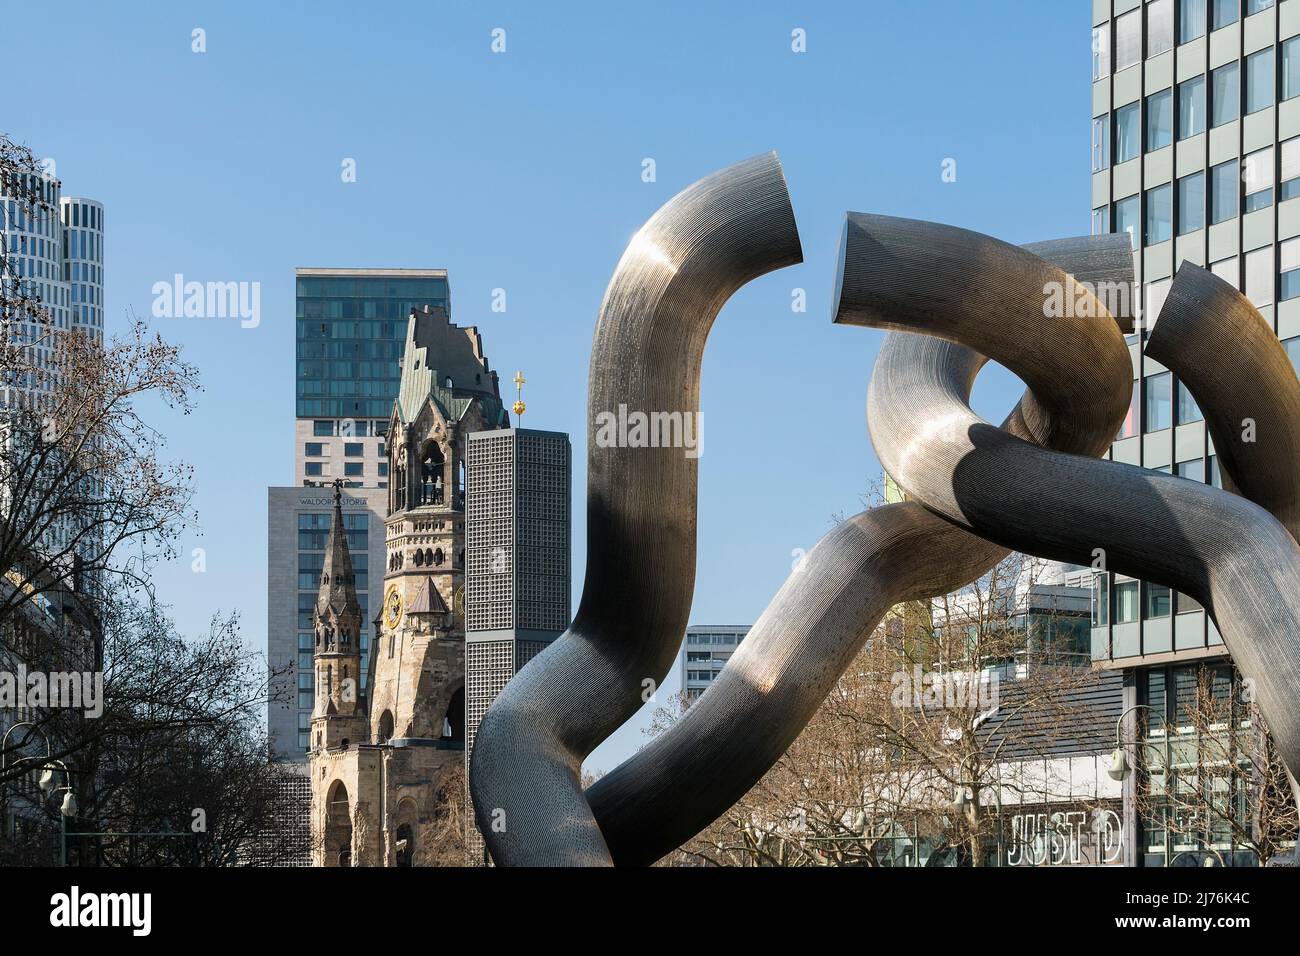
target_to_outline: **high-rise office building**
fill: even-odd
[[[89,330],[103,337],[103,251],[104,221],[102,204],[82,197],[61,197],[61,183],[51,177],[31,175],[21,184],[0,179],[0,240],[5,244],[9,261],[28,298],[37,298],[48,313],[50,330],[56,332],[71,329]],[[43,330],[30,323],[16,332],[37,345],[40,360],[49,361],[53,351]],[[50,212],[24,209],[23,196],[38,197]],[[9,385],[0,389],[0,399],[6,406],[18,399]]]
[[[384,435],[398,390],[408,317],[412,309],[438,308],[450,316],[450,295],[446,269],[345,269],[299,268],[296,272],[296,362],[295,484],[328,482],[342,477],[347,487],[386,487],[388,478]]]
[[[466,456],[466,605],[466,736],[469,760],[478,723],[506,683],[529,661],[566,630],[570,622],[570,501],[571,449],[567,434],[514,427],[469,434]],[[471,862],[481,861],[483,844],[471,821],[467,835]]]
[[[1246,294],[1300,366],[1300,0],[1092,0],[1092,232],[1128,232],[1132,238],[1145,327],[1155,324],[1176,270],[1184,260],[1207,268]],[[1232,690],[1235,677],[1220,634],[1199,603],[1164,586],[1111,574],[1096,574],[1093,581],[1092,646],[1093,665],[1125,672],[1125,707],[1140,705],[1135,728],[1144,756],[1169,768],[1199,743],[1166,730],[1186,724],[1186,709],[1207,679],[1224,700],[1241,699]],[[1110,452],[1111,459],[1221,486],[1215,450],[1194,399],[1177,376],[1144,354],[1145,333],[1129,336],[1134,382],[1129,414]],[[1163,786],[1164,774],[1132,774],[1125,783],[1129,864],[1161,866],[1186,853],[1236,864],[1251,858],[1221,827],[1207,826],[1199,838],[1182,831],[1175,806],[1162,807],[1157,794],[1135,789]],[[1224,797],[1245,807],[1248,782],[1243,775],[1230,775]]]
[[[681,665],[681,680],[682,692],[687,703],[699,698],[711,685],[751,628],[748,624],[735,626],[692,626],[687,628],[683,646]]]
[[[325,490],[337,477],[344,482],[343,514],[356,573],[358,598],[368,623],[379,610],[383,596],[389,455],[385,436],[399,388],[410,312],[430,306],[447,313],[451,296],[445,269],[347,269],[301,268],[296,270],[296,319],[294,469],[292,486],[268,488],[268,661],[282,672],[267,718],[275,752],[281,759],[306,760],[314,689],[311,656],[314,606],[330,517],[331,491]],[[369,675],[369,625],[362,630],[362,682]]]

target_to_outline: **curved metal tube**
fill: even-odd
[[[1237,492],[1267,510],[1300,541],[1300,382],[1286,352],[1269,324],[1242,293],[1209,271],[1185,261],[1180,267],[1147,344],[1145,354],[1172,370],[1201,403],[1206,425],[1213,440],[1225,489]]]
[[[890,606],[954,591],[983,575],[1009,552],[958,527],[912,501],[859,513],[824,536],[785,583],[711,687],[674,726],[597,782],[587,795],[616,864],[646,865],[694,836],[747,792],[793,742]],[[996,281],[1029,296],[1042,296],[1043,277],[1065,285],[1071,273],[1088,283],[1133,281],[1129,238],[1106,236],[1035,244],[1039,256],[1020,254]],[[966,405],[975,376],[986,360],[967,347],[924,336],[908,336],[913,345],[917,380],[906,398],[915,415],[925,418],[931,408],[953,402]],[[1044,357],[1046,378],[1067,381],[1064,404],[1092,405],[1099,383],[1075,375],[1078,352],[1093,353],[1113,375],[1102,387],[1126,395],[1131,374],[1127,348],[1115,323],[1093,319],[1079,330],[1079,340],[1068,350],[1057,339]],[[1053,441],[1097,455],[1104,453],[1122,421],[1123,409],[1110,409],[1111,418],[1073,415],[1060,422],[1028,393],[1003,427],[1032,441]],[[1035,316],[1007,316],[1012,334],[1025,333],[1040,322]],[[964,299],[943,303],[959,321]],[[1051,266],[1039,257],[1057,259]]]
[[[1300,542],[1300,431],[1300,381],[1283,347],[1267,322],[1242,293],[1212,273],[1186,261],[1180,267],[1146,347],[1146,354],[1173,371],[1205,407],[1201,409],[1219,461],[1222,485],[1265,508]],[[1294,801],[1300,806],[1300,784],[1291,770],[1287,770]],[[1195,350],[1179,346],[1195,342]]]
[[[1157,581],[1192,595],[1213,612],[1239,671],[1255,682],[1258,703],[1288,769],[1300,768],[1300,711],[1291,705],[1300,682],[1300,548],[1284,527],[1264,509],[1235,495],[1205,485],[1137,467],[1046,450],[991,426],[957,401],[932,409],[928,420],[918,420],[906,399],[917,378],[912,337],[889,335],[882,347],[871,383],[869,426],[881,463],[905,491],[950,520],[1008,548],[1059,560],[1089,565],[1100,552],[1108,569]],[[955,266],[949,249],[964,244],[963,231],[908,221],[850,214],[836,321],[958,337],[1009,368],[1033,387],[1044,374],[1036,344],[1005,332],[1004,318],[987,304],[970,312],[965,326],[930,309],[926,294]],[[1267,367],[1269,350],[1239,338],[1234,344],[1249,367]],[[1216,406],[1225,396],[1216,392],[1200,396],[1203,408]],[[1187,361],[1207,364],[1221,361],[1221,356],[1203,352]],[[1126,387],[1120,395],[1098,395],[1101,403],[1128,398]],[[1057,335],[1073,337],[1053,322]]]
[[[698,421],[700,368],[706,337],[719,310],[738,288],[758,276],[803,260],[783,172],[773,152],[722,170],[690,186],[665,204],[632,239],[607,287],[595,333],[589,377],[588,472],[588,559],[582,599],[572,627],[508,683],[481,722],[470,761],[470,786],[476,818],[493,858],[502,865],[609,865],[609,851],[581,790],[582,759],[642,705],[645,688],[657,686],[673,663],[687,622],[694,586],[698,462],[683,447],[605,447],[598,430],[603,415],[628,412],[677,414]]]

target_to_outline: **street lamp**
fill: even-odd
[[[60,830],[61,860],[65,866],[67,861],[66,849],[67,821],[76,815],[77,805],[71,786],[70,772],[64,762],[52,757],[52,750],[49,738],[36,724],[24,721],[15,724],[8,728],[0,742],[0,772],[6,767],[4,758],[9,736],[12,732],[20,727],[29,727],[40,735],[46,743],[46,754],[44,758],[34,757],[19,757],[14,762],[44,760],[37,785],[41,792],[43,800],[48,800],[50,796],[61,791],[65,793],[60,805]],[[56,769],[61,769],[64,773],[65,787],[54,787]]]
[[[1130,713],[1138,709],[1155,709],[1148,705],[1136,704],[1124,710],[1118,718],[1116,726],[1116,747],[1112,752],[1107,772],[1112,779],[1118,782],[1125,780],[1132,771],[1132,769],[1123,746],[1121,737],[1124,718]]]

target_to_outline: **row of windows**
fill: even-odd
[[[1135,248],[1167,241],[1175,235],[1182,236],[1233,218],[1241,211],[1247,214],[1274,205],[1274,147],[1268,147],[1249,154],[1242,161],[1233,160],[1211,167],[1208,173],[1203,170],[1147,190],[1144,209],[1139,209],[1140,195],[1134,194],[1093,210],[1094,234],[1112,231],[1129,233]],[[1300,136],[1280,144],[1280,185],[1277,192],[1279,201],[1300,197]]]
[[[1180,45],[1204,36],[1207,31],[1220,29],[1238,21],[1242,15],[1250,16],[1275,6],[1273,0],[1204,0],[1153,0],[1145,7],[1146,25],[1146,57],[1150,58],[1171,50],[1175,44],[1175,35]],[[1094,80],[1098,80],[1117,72],[1137,64],[1143,57],[1142,41],[1143,9],[1139,7],[1093,29],[1092,75]]]
[[[734,645],[740,643],[743,639],[745,633],[715,634],[688,632],[686,641],[690,645]]]
[[[301,298],[340,297],[385,298],[415,298],[431,304],[444,304],[450,295],[447,278],[411,277],[340,277],[298,277],[296,287],[296,295]]]
[[[345,457],[364,457],[364,443],[356,442],[345,442],[343,446],[343,453]],[[306,457],[326,457],[325,443],[319,442],[307,442],[304,447]],[[386,456],[385,443],[381,441],[377,445],[377,455],[382,458]]]
[[[347,419],[337,420],[313,420],[313,437],[354,437],[363,438],[372,435],[377,437],[386,435],[389,423],[387,419],[372,421]]]
[[[1204,417],[1191,392],[1180,379],[1176,382],[1170,372],[1162,372],[1134,382],[1130,408],[1116,440],[1133,437],[1139,433],[1139,428],[1146,433],[1161,431],[1176,425],[1183,425],[1201,421]],[[1283,345],[1298,375],[1300,375],[1300,335],[1283,341]],[[1185,477],[1195,477],[1202,482],[1206,479],[1199,459],[1188,463],[1188,473],[1177,472]],[[1212,473],[1218,463],[1212,459]],[[1139,409],[1143,413],[1139,422]],[[1197,475],[1196,468],[1202,469]]]
[[[329,477],[331,472],[324,461],[304,462],[304,474],[309,477]],[[365,462],[344,462],[343,471],[343,477],[365,477]],[[388,477],[388,464],[385,460],[377,463],[377,473],[379,477]]]
[[[321,418],[325,416],[332,416],[342,419],[349,418],[354,419],[379,417],[391,413],[393,405],[393,398],[358,398],[352,397],[323,399],[309,399],[299,397],[296,403],[296,418]]]
[[[1115,582],[1112,595],[1109,575],[1104,572],[1093,575],[1092,598],[1092,627],[1105,627],[1111,622],[1118,624],[1134,623],[1141,619],[1155,619],[1166,618],[1172,615],[1202,611],[1202,605],[1190,597],[1163,585],[1133,580]]]
[[[103,231],[102,211],[99,207],[85,203],[68,202],[63,204],[61,210],[64,222],[68,225],[75,227],[83,227],[99,231]]]
[[[1205,75],[1190,78],[1170,88],[1117,108],[1113,113],[1092,119],[1092,168],[1094,172],[1135,159],[1143,152],[1151,153],[1205,132],[1206,128],[1216,128],[1238,119],[1242,108],[1239,86],[1239,65],[1235,62],[1211,70],[1208,106]],[[1268,48],[1245,58],[1245,113],[1250,114],[1271,107],[1275,100],[1273,49]],[[1282,72],[1280,98],[1287,101],[1300,95],[1300,36],[1282,43]]]

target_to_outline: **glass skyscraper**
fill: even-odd
[[[408,317],[412,309],[440,308],[450,316],[450,295],[447,274],[444,269],[341,269],[301,268],[296,271],[296,423],[295,484],[322,484],[341,477],[349,487],[387,487],[383,438],[398,390]]]

